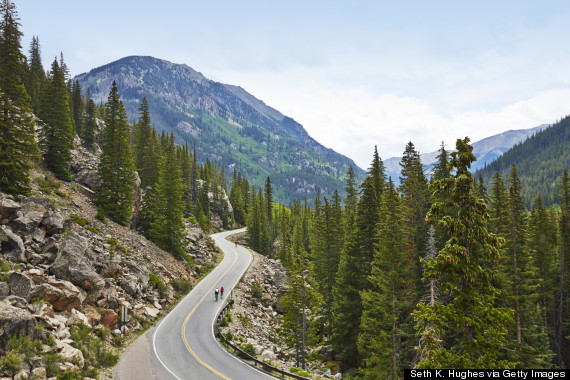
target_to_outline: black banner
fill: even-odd
[[[464,370],[450,369],[406,369],[404,372],[404,380],[421,379],[459,379],[463,380],[474,379],[520,379],[524,380],[533,379],[546,379],[550,380],[564,378],[570,378],[570,372],[564,369],[560,370],[523,369],[525,370],[507,369],[502,370],[490,369]]]

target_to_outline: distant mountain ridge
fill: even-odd
[[[507,186],[509,185],[509,176],[514,163],[523,187],[522,193],[528,208],[540,193],[544,204],[557,203],[557,186],[560,182],[562,173],[570,168],[570,116],[566,116],[558,122],[533,134],[523,141],[519,142],[497,159],[490,163],[485,167],[474,172],[474,176],[478,177],[480,173],[488,189],[492,186],[491,180],[496,171],[500,173]]]
[[[105,103],[112,83],[116,81],[118,90],[130,119],[137,119],[139,103],[143,96],[147,98],[153,124],[158,132],[174,133],[178,143],[195,141],[199,158],[214,160],[230,174],[234,167],[259,188],[269,175],[274,186],[276,199],[286,202],[306,197],[313,198],[318,188],[329,197],[336,188],[342,193],[344,185],[344,176],[350,165],[354,168],[360,181],[365,174],[351,159],[323,146],[309,136],[301,124],[270,107],[240,87],[212,81],[187,65],[177,64],[151,57],[139,56],[129,56],[77,76],[84,93],[88,91],[96,103]]]
[[[473,152],[477,159],[471,166],[472,172],[483,168],[491,163],[501,156],[514,146],[550,126],[546,123],[533,128],[507,131],[502,133],[488,137],[472,143],[473,148]],[[400,165],[401,157],[393,157],[384,161],[386,175],[391,176],[393,181],[399,184],[399,178],[401,171]],[[429,170],[437,161],[438,151],[427,153],[421,153],[422,164]],[[446,146],[446,150],[452,151],[455,146]]]

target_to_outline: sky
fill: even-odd
[[[190,66],[212,80],[240,86],[265,103],[302,124],[311,136],[325,146],[351,158],[365,170],[371,161],[375,144],[382,159],[401,155],[410,140],[421,154],[436,151],[442,142],[453,149],[456,139],[468,136],[473,142],[511,129],[525,129],[556,122],[570,113],[570,1],[487,0],[469,1],[383,1],[288,0],[281,1],[109,0],[15,0],[21,23],[23,51],[27,54],[32,37],[38,35],[45,69],[61,51],[73,76],[130,55],[147,55]]]

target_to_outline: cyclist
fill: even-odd
[[[224,288],[222,287],[221,286],[220,293],[221,297],[223,297]]]
[[[218,296],[219,292],[218,288],[215,288],[215,298],[216,302],[218,300]]]

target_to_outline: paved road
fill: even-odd
[[[207,380],[211,379],[252,380],[265,380],[274,378],[255,369],[229,354],[218,344],[213,334],[213,320],[224,304],[222,300],[214,301],[214,288],[224,286],[224,297],[228,296],[230,291],[237,283],[253,259],[251,253],[241,246],[235,247],[233,243],[225,240],[226,236],[236,233],[238,231],[228,231],[212,235],[217,246],[223,250],[224,258],[220,264],[189,293],[157,326],[137,340],[124,356],[115,370],[115,377],[120,380],[133,379],[181,379]]]

